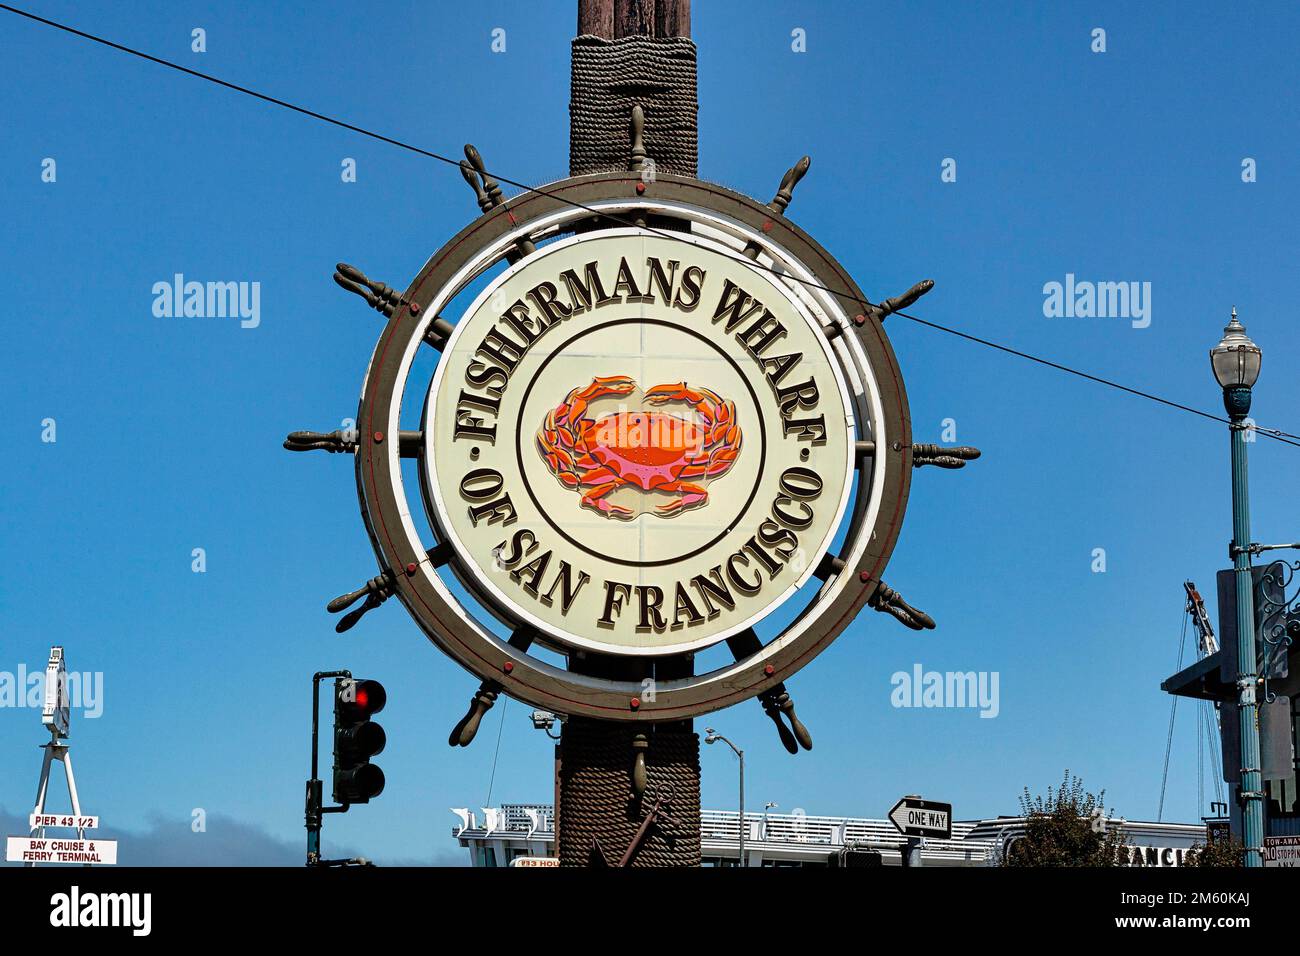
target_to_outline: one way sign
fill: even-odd
[[[927,801],[914,797],[904,797],[889,811],[888,818],[897,830],[905,836],[918,838],[929,837],[943,839],[951,839],[952,808],[950,804]]]

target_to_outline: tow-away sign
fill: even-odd
[[[7,840],[6,861],[28,863],[117,864],[117,842],[112,840],[20,837],[10,836]]]
[[[913,797],[904,797],[889,811],[888,818],[897,830],[905,836],[922,838],[927,837],[946,839],[951,838],[952,808],[950,804],[927,801]]]

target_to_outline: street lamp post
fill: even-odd
[[[1238,657],[1238,702],[1240,718],[1241,779],[1240,790],[1243,812],[1245,863],[1247,867],[1262,867],[1263,809],[1257,692],[1258,681],[1250,543],[1249,501],[1247,476],[1246,419],[1251,406],[1252,388],[1258,377],[1262,361],[1262,352],[1247,336],[1234,307],[1222,340],[1210,353],[1213,374],[1223,390],[1224,406],[1230,420],[1233,514],[1233,539],[1230,548],[1235,574]]]
[[[744,792],[744,751],[739,748],[726,737],[718,733],[712,728],[706,728],[705,743],[710,745],[720,740],[728,745],[735,753],[739,760],[739,814],[740,818],[739,837],[739,866],[746,867],[745,847]]]

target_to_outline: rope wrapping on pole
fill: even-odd
[[[696,178],[698,170],[698,105],[695,43],[687,37],[627,36],[612,40],[584,34],[572,40],[570,123],[570,175],[579,175],[628,169],[630,147],[628,127],[633,105],[641,105],[646,117],[644,146],[657,171]]]
[[[644,728],[574,717],[564,724],[559,788],[558,853],[561,867],[587,867],[615,863],[630,845],[656,797],[671,795],[663,810],[672,819],[653,822],[627,865],[631,867],[699,867],[701,860],[699,735],[658,726],[649,734],[645,757],[647,780],[644,796],[636,798],[630,784],[634,735],[645,732]]]

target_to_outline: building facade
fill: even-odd
[[[883,866],[901,866],[905,840],[887,819],[746,812],[745,855],[748,867],[826,867],[846,847],[877,850]],[[452,811],[462,820],[452,834],[469,852],[473,867],[525,866],[516,860],[554,857],[555,838],[552,806],[541,804],[508,804],[474,814],[465,809]],[[951,839],[923,841],[922,866],[973,867],[994,865],[1000,853],[1024,831],[1024,817],[999,817],[975,821],[953,822]],[[1115,819],[1106,823],[1122,830],[1127,840],[1130,866],[1180,866],[1192,845],[1207,841],[1204,825],[1138,822]],[[701,817],[702,858],[704,866],[736,866],[739,860],[740,817],[735,811],[703,810]]]

